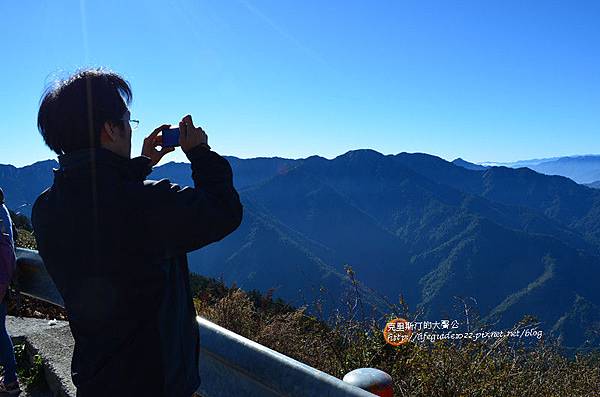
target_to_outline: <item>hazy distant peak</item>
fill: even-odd
[[[595,162],[600,161],[600,155],[579,155],[577,156],[562,157],[551,161],[556,162],[564,162],[573,161],[578,162],[597,161]],[[550,162],[550,161],[546,161],[546,162]]]
[[[521,167],[526,167],[538,165],[543,163],[550,162],[565,158],[571,158],[579,156],[566,156],[562,157],[541,158],[521,160],[516,161],[512,162],[497,162],[491,161],[481,162],[480,165],[487,166],[505,166],[514,168]]]
[[[487,169],[489,167],[487,167],[473,163],[466,161],[459,157],[451,162],[457,166],[458,166],[462,167],[466,169],[473,170],[482,171]]]
[[[600,181],[595,181],[595,182],[584,184],[584,185],[589,187],[592,188],[596,189],[600,189]]]
[[[482,165],[499,166],[505,166],[513,168],[523,167],[527,167],[537,172],[548,175],[558,175],[569,178],[580,184],[591,183],[600,180],[600,155],[588,154],[584,155],[577,155],[540,159],[522,160],[510,163],[490,163],[492,162],[481,163]]]

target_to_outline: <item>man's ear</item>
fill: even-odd
[[[103,126],[102,130],[101,131],[101,140],[107,142],[111,142],[116,140],[116,136],[117,132],[110,123],[110,122],[106,121]]]

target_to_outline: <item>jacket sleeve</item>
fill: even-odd
[[[194,187],[181,187],[164,178],[158,181],[147,180],[143,182],[142,194],[136,198],[137,202],[133,203],[135,209],[131,227],[134,231],[134,245],[147,254],[161,254],[174,255],[193,251],[220,240],[238,228],[242,221],[243,209],[239,196],[233,185],[233,175],[231,167],[227,160],[212,150],[198,146],[186,153],[191,163],[192,176]]]

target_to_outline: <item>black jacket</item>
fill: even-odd
[[[189,273],[186,253],[223,239],[241,224],[243,208],[233,184],[231,167],[228,161],[213,151],[199,146],[188,152],[195,186],[182,188],[166,179],[158,181],[143,180],[151,172],[150,159],[144,156],[127,159],[105,149],[83,150],[59,156],[60,168],[54,170],[54,184],[37,198],[32,210],[32,221],[40,255],[63,298],[75,343],[71,369],[73,381],[79,397],[140,395],[149,396],[190,397],[200,384],[198,367],[199,335],[189,282]]]

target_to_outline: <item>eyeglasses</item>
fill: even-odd
[[[122,118],[121,121],[128,121],[130,124],[132,131],[137,129],[137,128],[139,124],[139,120],[130,119]]]
[[[139,124],[139,120],[130,120],[132,119],[129,120],[131,127],[132,130],[136,130],[137,129]]]

